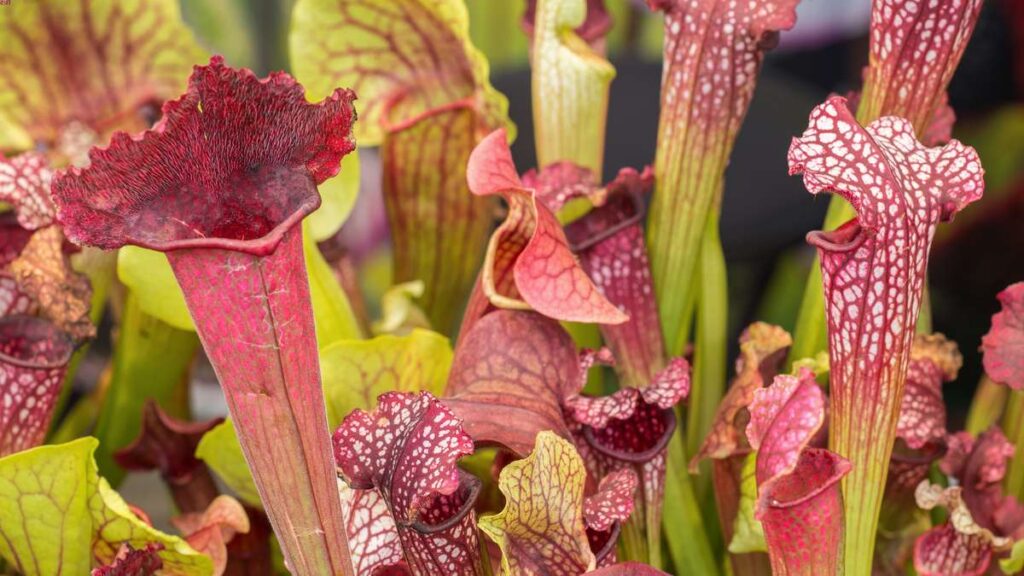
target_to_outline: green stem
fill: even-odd
[[[1015,390],[1010,393],[1009,401],[1006,405],[1006,411],[1003,418],[1002,427],[1011,444],[1015,446],[1021,446],[1024,441],[1024,392]],[[1004,482],[1007,494],[1019,498],[1024,497],[1024,458],[1012,458],[1009,463],[1009,467]]]
[[[916,326],[916,333],[921,334],[931,334],[933,331],[930,290],[926,278],[922,295],[920,314]]]
[[[688,341],[693,314],[697,284],[693,279],[700,253],[705,224],[712,209],[712,201],[720,188],[721,178],[697,178],[698,182],[683,182],[686,160],[682,159],[683,165],[676,165],[680,160],[669,159],[664,173],[675,176],[676,189],[670,184],[657,179],[657,189],[653,198],[649,217],[647,240],[660,318],[668,357],[681,356]],[[691,186],[694,192],[685,195],[677,189]],[[709,166],[707,172],[715,171],[715,166]],[[702,173],[700,169],[688,171]]]
[[[129,444],[139,433],[143,408],[146,400],[152,398],[169,414],[179,418],[188,418],[188,380],[189,370],[199,344],[197,333],[174,328],[143,311],[136,296],[130,290],[126,297],[113,357],[110,386],[100,411],[94,435],[101,441],[96,453],[96,459],[101,473],[115,488],[124,477],[124,471],[113,461],[113,453]]]
[[[667,539],[669,554],[678,574],[698,574],[704,576],[718,576],[720,572],[720,565],[713,552],[708,538],[708,534],[687,468],[687,460],[683,436],[677,434],[669,444],[665,485],[665,493],[663,517],[664,533]]]
[[[636,520],[638,510],[635,509],[633,515],[625,522],[621,525],[620,532],[620,545],[621,561],[631,561],[647,563],[654,565],[660,564],[660,557],[657,562],[648,556],[653,550],[648,550],[647,540],[644,535],[644,530],[643,523]],[[637,502],[638,507],[641,502]]]
[[[701,247],[697,293],[693,380],[688,404],[689,408],[686,433],[687,453],[695,454],[709,430],[724,392],[726,377],[728,302],[726,268],[718,229],[719,219],[715,211],[710,216]],[[696,480],[697,494],[702,502],[711,502],[709,495],[711,474],[709,463],[704,461],[701,473]]]
[[[82,398],[70,409],[66,417],[61,420],[60,424],[51,434],[47,441],[48,444],[62,444],[88,435],[99,414],[103,395],[95,391],[89,395]]]
[[[480,576],[493,576],[493,567],[488,548],[487,539],[485,538],[479,538],[479,543],[478,545],[481,559],[482,575]]]
[[[988,429],[991,425],[999,423],[1003,416],[1009,395],[1009,388],[995,382],[984,375],[979,383],[966,418],[965,431],[975,436]]]

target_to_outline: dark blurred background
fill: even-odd
[[[730,282],[730,325],[735,336],[747,323],[761,318],[791,328],[803,289],[803,278],[814,254],[802,241],[807,232],[820,226],[829,200],[808,195],[798,179],[787,176],[786,152],[791,138],[805,129],[808,112],[829,94],[859,89],[861,72],[867,61],[870,0],[805,0],[799,5],[797,25],[767,58],[750,111],[737,142],[728,172],[721,224]],[[978,347],[998,306],[995,294],[1014,281],[1024,280],[1024,33],[1024,0],[988,0],[949,92],[958,119],[954,136],[978,149],[987,172],[987,188],[984,200],[969,207],[952,225],[942,226],[933,248],[930,270],[935,329],[958,341],[966,362],[958,380],[946,386],[952,429],[960,426],[981,371]],[[661,66],[661,18],[635,0],[607,0],[615,25],[608,39],[609,58],[618,70],[612,89],[606,148],[606,178],[624,166],[640,167],[653,161],[656,140]],[[211,51],[222,52],[233,65],[244,65],[261,72],[288,67],[287,30],[290,0],[182,0],[184,14]],[[526,40],[519,26],[523,0],[468,0],[474,42],[491,60],[493,84],[508,96],[519,135],[513,149],[520,170],[534,166],[530,87]],[[358,207],[344,234],[356,254],[368,254],[385,227],[372,154],[364,154],[364,183]]]

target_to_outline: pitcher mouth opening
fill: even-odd
[[[590,542],[592,551],[598,564],[616,550],[619,537],[621,530],[621,526],[619,522],[615,522],[607,531],[599,532],[587,528],[588,541]]]
[[[671,408],[660,410],[661,425],[662,427],[660,436],[646,449],[636,452],[621,450],[607,445],[596,436],[593,428],[589,426],[584,426],[583,435],[588,444],[596,451],[604,456],[625,462],[636,463],[644,463],[649,461],[666,449],[677,426],[677,418],[674,410]]]
[[[423,535],[434,534],[445,531],[460,523],[474,508],[482,487],[482,482],[475,476],[464,471],[459,470],[460,484],[453,494],[446,497],[459,499],[463,502],[448,518],[436,524],[432,524],[427,520],[422,518],[409,522],[398,522],[400,526],[410,528]]]
[[[169,214],[156,216],[161,223],[154,233],[140,233],[140,227],[130,227],[128,243],[164,252],[186,249],[209,248],[230,250],[264,256],[274,252],[286,233],[319,207],[321,199],[311,175],[302,171],[291,171],[273,169],[240,181],[236,192],[215,203],[194,207],[198,213],[190,214],[180,206]]]
[[[839,253],[853,251],[866,241],[870,235],[870,231],[861,225],[859,219],[855,217],[838,228],[832,231],[811,231],[806,236],[806,241],[811,245],[824,250]]]
[[[848,461],[824,449],[807,449],[800,457],[800,461],[793,473],[779,479],[772,484],[771,498],[768,504],[770,508],[781,509],[799,506],[813,499],[835,485],[850,471],[851,465]]]

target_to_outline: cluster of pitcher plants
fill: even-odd
[[[942,390],[963,364],[957,344],[931,331],[926,276],[935,228],[983,197],[984,173],[976,151],[950,138],[955,117],[945,93],[978,17],[983,0],[873,0],[869,59],[860,92],[833,96],[814,108],[788,150],[788,169],[812,194],[833,193],[824,230],[807,234],[817,253],[794,334],[760,321],[743,330],[734,374],[727,373],[725,266],[718,230],[724,172],[767,51],[796,23],[796,0],[648,0],[665,21],[658,151],[649,166],[620,167],[614,180],[602,182],[606,122],[610,90],[616,71],[605,58],[605,36],[612,24],[601,0],[531,0],[523,18],[530,45],[536,168],[513,164],[507,99],[490,84],[488,62],[472,43],[463,0],[297,0],[291,17],[290,70],[260,77],[203,51],[171,0],[16,0],[0,9],[0,481],[0,572],[26,575],[432,575],[875,574],[972,575],[1019,572],[1024,565],[1024,468],[1012,457],[1024,429],[1024,282],[1007,287],[983,342],[985,374],[964,432],[947,430]],[[358,149],[377,148],[390,237],[392,289],[370,296],[380,317],[371,322],[352,261],[328,247],[352,209],[360,179]],[[115,490],[129,472],[157,471],[175,505],[170,527],[154,522]],[[209,360],[227,402],[227,419],[191,421],[188,386],[198,357]],[[71,385],[91,344],[107,330],[113,353],[89,394],[72,396]]]

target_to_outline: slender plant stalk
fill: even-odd
[[[726,362],[728,311],[726,268],[718,229],[719,219],[717,212],[712,211],[702,242],[698,278],[698,298],[696,304],[696,327],[694,353],[694,371],[693,384],[689,401],[689,416],[687,420],[687,453],[696,454],[708,431],[724,392],[726,376]],[[697,483],[709,486],[710,467]]]
[[[719,576],[721,567],[709,542],[701,511],[687,467],[687,460],[684,440],[681,435],[676,435],[669,444],[668,450],[663,517],[664,531],[667,540],[669,555],[677,573],[697,574],[709,576]],[[664,567],[660,555],[656,558],[652,558],[651,564],[657,567]]]
[[[1024,446],[1024,396],[1024,392],[1015,390],[1009,393],[1009,399],[1006,405],[1006,410],[1002,422],[1002,427],[1009,441],[1015,446]],[[1024,459],[1018,457],[1009,460],[1009,467],[1004,482],[1007,494],[1019,498],[1024,497]]]
[[[77,401],[70,409],[65,417],[61,419],[59,425],[50,434],[47,439],[47,444],[62,444],[89,435],[99,415],[104,395],[98,389]]]
[[[1009,395],[1009,389],[1005,386],[997,383],[984,375],[978,385],[967,416],[964,430],[975,436],[986,430],[991,426],[999,423],[1003,418]]]
[[[937,225],[982,196],[984,185],[980,163],[974,150],[953,142],[942,148],[940,154],[955,156],[961,164],[933,162],[939,156],[921,152],[926,148],[915,138],[909,122],[871,123],[861,128],[842,97],[832,97],[812,112],[808,130],[794,140],[789,155],[791,173],[802,173],[809,192],[834,191],[858,204],[861,218],[830,233],[814,232],[807,239],[818,248],[824,281],[819,289],[827,296],[831,375],[829,449],[852,462],[852,472],[841,482],[845,502],[844,567],[849,576],[870,575],[878,522],[907,371],[911,345],[919,315],[931,241]],[[863,186],[845,170],[833,181],[828,180],[830,161],[843,162],[852,155],[849,142],[864,143],[863,157],[880,160],[874,168],[889,187]],[[912,152],[885,154],[892,141],[907,142]],[[931,160],[936,167],[918,166],[912,158]],[[946,180],[944,168],[958,174]]]
[[[627,521],[621,525],[620,536],[620,548],[622,560],[628,561],[647,562],[650,557],[650,552],[644,534],[642,527],[639,523]],[[658,559],[660,565],[660,556]]]
[[[136,296],[130,290],[126,296],[112,362],[113,369],[107,395],[100,411],[94,434],[101,441],[95,455],[101,473],[115,488],[123,479],[126,472],[113,459],[112,454],[130,443],[139,433],[145,402],[153,398],[168,414],[181,419],[187,419],[189,413],[188,400],[188,388],[190,367],[200,342],[194,332],[177,329],[143,311]]]
[[[926,277],[922,294],[921,307],[915,331],[919,334],[931,334],[933,331],[933,327],[931,309],[931,301],[930,290],[927,281]]]
[[[670,357],[682,354],[688,340],[694,311],[697,283],[692,280],[697,267],[703,231],[702,227],[690,225],[683,231],[667,222],[691,222],[708,217],[713,198],[721,185],[721,177],[711,178],[709,174],[721,173],[725,161],[713,156],[707,160],[708,166],[688,166],[699,161],[685,156],[669,156],[656,164],[656,180],[658,188],[653,198],[651,209],[652,216],[648,223],[648,244],[651,255],[652,271],[667,353]],[[686,196],[671,189],[666,180],[677,184],[676,189],[694,190]],[[711,165],[721,161],[721,165]],[[659,145],[659,157],[662,149]]]

